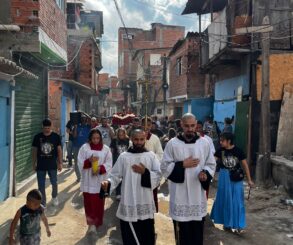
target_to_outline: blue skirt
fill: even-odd
[[[243,181],[235,182],[230,180],[229,170],[221,168],[219,174],[218,188],[215,201],[212,208],[211,214],[211,218],[215,224],[223,224],[225,227],[235,229],[242,229],[246,227],[245,211],[244,198],[244,194]]]

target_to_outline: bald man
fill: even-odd
[[[155,245],[154,214],[156,210],[153,195],[153,189],[159,185],[161,178],[160,163],[155,154],[153,152],[145,150],[146,134],[143,130],[137,129],[132,132],[131,138],[133,145],[128,151],[121,154],[115,164],[111,172],[108,181],[103,182],[102,187],[107,193],[110,189],[110,193],[117,187],[122,179],[121,198],[117,212],[117,216],[120,220],[120,224],[123,244],[128,245]]]
[[[164,176],[169,182],[170,204],[169,214],[173,220],[175,234],[176,244],[185,245],[203,245],[203,239],[204,220],[207,213],[207,201],[205,192],[215,171],[216,163],[208,141],[196,134],[197,121],[193,114],[188,113],[183,116],[181,120],[181,125],[183,132],[168,142],[165,149],[161,166],[161,170]]]

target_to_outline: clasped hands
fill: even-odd
[[[183,161],[183,167],[186,168],[192,168],[197,167],[200,162],[200,160],[198,159],[194,159],[191,157],[188,158]],[[199,180],[202,181],[206,181],[207,179],[207,174],[203,171],[201,171],[198,176]]]

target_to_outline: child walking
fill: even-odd
[[[50,237],[51,233],[49,227],[47,218],[44,213],[44,209],[41,205],[42,195],[40,191],[36,189],[32,189],[28,194],[26,204],[19,209],[16,214],[11,224],[10,229],[10,234],[9,245],[15,244],[14,232],[18,222],[20,219],[20,245],[39,245],[40,243],[41,232],[40,221],[42,220],[46,228],[47,236]]]

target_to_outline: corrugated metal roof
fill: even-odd
[[[12,76],[19,74],[21,76],[22,76],[34,79],[38,79],[38,76],[26,70],[19,66],[14,62],[13,62],[10,60],[3,57],[0,57],[0,72],[2,72],[6,74],[8,74]]]
[[[210,5],[209,0],[188,0],[188,3],[187,1],[186,6],[182,13],[182,15],[195,13],[199,15],[202,14],[206,14],[211,12],[210,9]],[[223,9],[227,4],[228,1],[226,0],[212,0],[213,2],[213,12],[217,12],[223,10]]]

